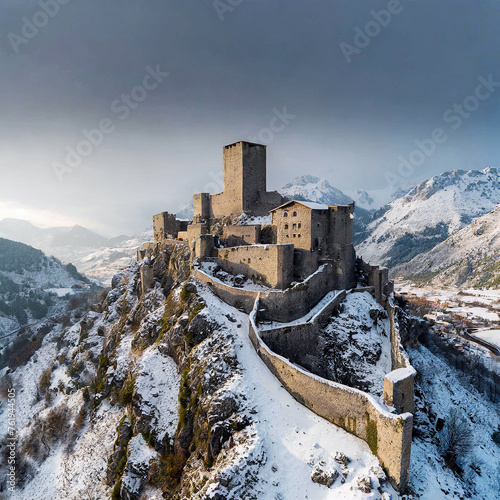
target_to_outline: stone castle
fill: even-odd
[[[174,214],[163,212],[153,217],[154,242],[145,244],[138,252],[138,261],[144,260],[141,269],[141,282],[144,291],[154,284],[154,258],[167,246],[182,246],[188,250],[195,279],[210,287],[213,292],[227,303],[249,313],[249,336],[259,356],[292,395],[312,411],[365,440],[380,460],[393,486],[399,490],[404,489],[408,481],[411,445],[412,415],[414,411],[413,382],[415,373],[403,348],[397,324],[387,269],[372,266],[356,258],[353,243],[354,205],[330,206],[307,201],[287,200],[278,193],[266,191],[266,146],[241,141],[223,147],[223,192],[216,194],[202,193],[194,195],[194,215],[192,221],[178,220]],[[325,323],[340,306],[347,293],[357,293],[369,290],[386,309],[390,320],[391,372],[384,377],[384,406],[370,394],[325,379],[306,361],[317,349],[319,332]],[[290,359],[298,360],[299,364],[291,363]]]
[[[156,243],[169,239],[180,239],[190,243],[193,259],[216,258],[224,271],[235,274],[242,274],[271,288],[286,289],[293,283],[302,281],[325,265],[331,268],[329,275],[331,289],[350,289],[356,286],[356,262],[353,244],[353,224],[354,204],[342,206],[330,206],[304,201],[286,200],[277,192],[268,192],[266,184],[266,146],[241,141],[223,147],[223,192],[217,194],[201,193],[194,195],[194,215],[191,223],[177,220],[175,215],[164,212],[153,217],[154,238]],[[386,275],[378,287],[380,297],[387,280]]]

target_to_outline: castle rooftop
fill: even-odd
[[[302,205],[312,210],[328,210],[329,206],[325,204],[315,203],[317,202],[303,201],[295,200],[291,200],[271,210],[270,213],[283,208],[292,204],[297,203]]]

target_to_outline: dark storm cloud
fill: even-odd
[[[435,128],[443,128],[449,137],[410,175],[419,179],[453,168],[480,168],[496,164],[498,115],[500,92],[494,92],[454,130],[442,119],[445,111],[474,93],[480,76],[500,81],[500,45],[497,30],[499,2],[451,0],[433,1],[235,1],[120,1],[102,0],[34,1],[4,0],[0,2],[1,64],[1,201],[23,203],[31,209],[62,213],[75,220],[85,219],[112,232],[130,232],[148,224],[151,212],[176,208],[196,191],[212,186],[221,168],[221,146],[236,140],[262,136],[269,144],[269,184],[275,188],[306,172],[328,177],[331,183],[345,189],[387,187],[387,171],[400,176],[398,157],[408,157],[420,141],[430,137]],[[66,163],[67,147],[74,148],[104,119],[112,120],[113,129],[81,164],[59,181],[53,170],[53,162]],[[158,67],[170,74],[123,118],[111,106],[142,84],[148,69]],[[271,136],[266,131],[277,111],[295,116]],[[43,5],[47,11],[47,25],[30,29],[30,23],[44,24]],[[345,43],[355,49],[346,60]],[[383,13],[392,10],[389,21]]]

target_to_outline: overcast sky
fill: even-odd
[[[491,0],[369,0],[215,0],[46,0],[42,0],[0,0],[0,166],[0,217],[26,218],[38,224],[55,225],[78,223],[110,235],[131,234],[149,225],[153,213],[176,210],[200,191],[218,191],[223,145],[244,139],[268,144],[268,187],[273,190],[307,172],[328,179],[331,184],[345,191],[359,189],[384,190],[392,183],[413,179],[422,180],[443,171],[498,166],[500,83],[500,2]],[[422,165],[400,168],[401,158],[422,162],[415,141],[431,138],[436,128],[439,142],[421,142],[428,152]],[[84,131],[88,131],[97,145],[88,145]],[[68,158],[68,149],[83,153],[77,158]]]

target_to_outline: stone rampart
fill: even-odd
[[[407,412],[414,413],[414,379],[416,372],[411,365],[408,355],[403,347],[398,325],[395,316],[395,308],[393,295],[389,295],[385,305],[389,317],[390,327],[391,357],[392,372],[386,375],[384,382],[384,402],[390,406],[392,406],[400,413]]]
[[[327,264],[321,267],[307,279],[285,290],[269,290],[265,292],[260,292],[261,304],[260,319],[285,323],[296,320],[304,316],[322,300],[328,292],[332,291],[332,285],[331,276],[334,270]],[[222,282],[216,278],[205,273],[199,269],[194,269],[194,275],[204,283],[209,283],[214,293],[227,303],[250,313],[259,292],[230,286]]]
[[[317,360],[322,357],[321,346],[319,340],[319,332],[329,321],[332,315],[339,307],[346,295],[346,291],[342,290],[328,293],[307,315],[300,319],[290,323],[281,323],[259,324],[259,334],[263,341],[274,351],[287,358],[295,361],[314,373],[322,374],[317,367]]]
[[[249,336],[257,352],[266,365],[294,398],[320,416],[337,425],[367,442],[373,452],[386,470],[391,484],[400,491],[407,485],[409,473],[413,416],[409,413],[398,415],[390,413],[379,404],[374,397],[361,391],[321,378],[290,362],[285,358],[274,353],[261,338],[256,323],[260,300],[256,300],[254,308],[250,315],[249,326]]]
[[[278,245],[247,245],[228,248],[222,248],[218,249],[219,265],[223,270],[235,275],[241,274],[274,288],[285,289],[291,284],[293,277],[292,271],[293,267],[293,245],[289,244],[285,245],[282,244]]]

